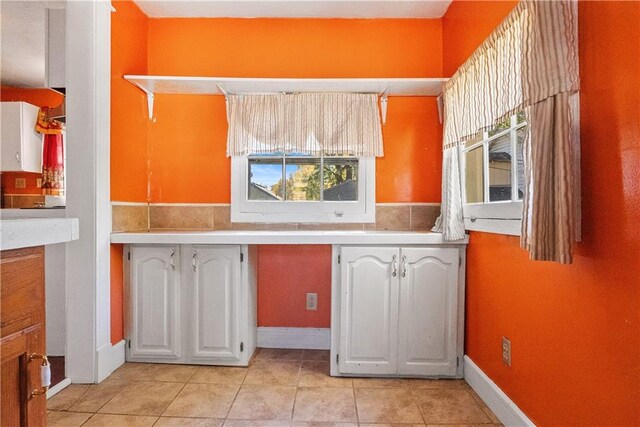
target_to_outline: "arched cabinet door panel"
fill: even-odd
[[[240,248],[236,246],[195,245],[186,247],[184,256],[189,265],[183,268],[188,272],[185,287],[186,297],[191,305],[185,319],[191,327],[190,336],[193,362],[211,360],[211,358],[232,362],[238,360],[240,355],[239,329],[240,277]]]
[[[341,253],[341,333],[339,359],[340,373],[393,374],[397,371],[398,281],[398,248],[343,247]]]
[[[455,375],[457,367],[457,302],[459,250],[452,248],[400,248],[400,301],[398,339],[399,374],[414,375]]]
[[[131,304],[134,308],[131,318],[132,328],[130,353],[132,357],[141,357],[161,360],[165,359],[172,360],[180,358],[180,305],[180,277],[176,270],[179,262],[179,247],[175,245],[152,245],[146,246],[134,245],[131,250]]]

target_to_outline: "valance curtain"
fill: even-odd
[[[329,93],[304,93],[299,94],[234,95],[228,96],[228,107],[229,125],[227,149],[227,156],[239,156],[254,154],[279,152],[284,153],[301,153],[315,155],[326,154],[330,155],[383,156],[382,134],[377,94]]]
[[[448,81],[443,90],[444,118],[442,211],[433,230],[441,232],[446,240],[456,240],[464,237],[464,228],[459,167],[459,144],[481,131],[487,130],[516,112],[525,111],[529,125],[528,137],[524,145],[525,173],[525,188],[522,224],[521,246],[529,250],[531,259],[557,261],[563,263],[571,262],[578,212],[576,137],[571,120],[571,96],[579,90],[577,38],[577,3],[571,0],[563,1],[521,0],[512,12]]]

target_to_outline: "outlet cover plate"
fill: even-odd
[[[511,343],[509,339],[505,337],[502,337],[502,358],[503,364],[504,364],[509,367],[511,367]]]
[[[306,296],[306,309],[309,310],[317,310],[317,304],[318,300],[317,293],[307,293]]]

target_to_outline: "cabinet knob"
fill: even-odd
[[[407,261],[406,256],[403,255],[402,258],[402,271],[401,275],[402,277],[406,277],[407,271]]]
[[[41,370],[40,374],[41,380],[41,388],[32,390],[30,394],[30,398],[33,398],[35,396],[46,394],[51,384],[51,377],[50,364],[46,355],[43,355],[34,353],[29,356],[29,362],[36,360],[41,360],[42,362],[40,366]]]
[[[396,255],[393,255],[392,262],[392,276],[395,277],[397,276],[397,259]]]
[[[196,271],[197,267],[197,251],[194,250],[194,252],[192,258],[192,267],[194,272]]]

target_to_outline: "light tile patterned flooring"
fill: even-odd
[[[338,426],[451,425],[486,426],[499,425],[499,421],[463,380],[375,379],[329,377],[329,351],[260,349],[249,368],[215,367],[126,363],[99,385],[71,385],[48,401],[48,426],[201,426],[274,426]]]

